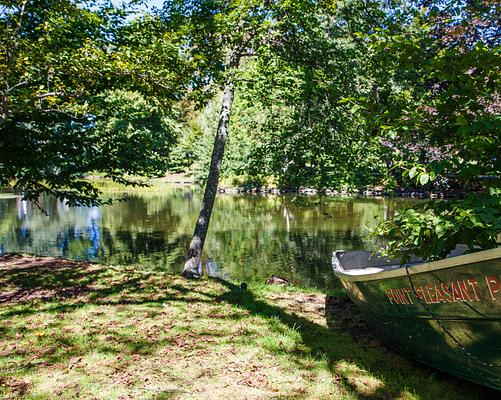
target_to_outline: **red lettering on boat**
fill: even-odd
[[[444,282],[441,283],[441,288],[444,294],[445,294],[445,298],[447,302],[452,302],[453,300],[453,296],[451,290],[450,290],[448,285]]]
[[[392,296],[393,299],[396,304],[400,304],[399,297],[398,299],[397,292],[395,291],[396,290],[392,288],[391,290]]]
[[[390,304],[395,304],[404,305],[415,304],[414,300],[414,296],[428,304],[434,304],[458,302],[477,302],[481,301],[481,291],[479,288],[479,278],[472,277],[467,279],[448,282],[433,283],[429,283],[425,285],[409,287],[391,288],[384,289]],[[499,276],[494,275],[484,276],[492,300],[496,300],[498,293],[501,292],[501,280]]]
[[[418,287],[415,287],[415,290],[419,299],[421,300],[425,300],[426,301],[424,297],[424,295],[421,287],[420,286],[416,286]]]
[[[405,289],[409,303],[410,304],[414,304],[413,300],[410,294],[411,292],[411,288],[405,288]]]
[[[458,281],[459,286],[461,291],[462,296],[465,302],[466,301],[473,301],[473,297],[468,288],[466,281],[462,280],[463,281]]]
[[[406,293],[405,288],[401,288],[400,291],[400,295],[402,298],[403,304],[409,304],[409,300],[407,298],[407,291]]]
[[[453,294],[453,301],[456,302],[461,302],[465,301],[463,297],[462,296],[461,290],[459,286],[459,282],[451,282],[451,290]]]
[[[394,299],[395,299],[396,304],[402,304],[402,301],[398,289],[392,289]]]
[[[393,298],[396,304],[400,304],[400,300],[398,296],[398,291],[397,293],[396,289],[392,288],[391,290]]]
[[[432,301],[429,289],[427,286],[423,286],[420,288],[422,288],[424,299],[427,304],[433,303],[433,301]]]
[[[409,304],[406,293],[405,288],[400,288],[399,290],[402,301],[402,304]]]
[[[499,292],[500,288],[500,281],[498,277],[493,275],[490,275],[485,277],[485,278],[492,300],[496,300],[496,294]]]
[[[434,293],[434,289],[433,284],[429,283],[426,287],[428,294],[430,298],[430,302],[434,304],[438,303],[438,301],[435,296]]]
[[[435,284],[435,291],[437,302],[438,303],[447,303],[447,301],[444,296],[439,285]]]
[[[467,280],[468,284],[472,287],[473,293],[474,291],[476,301],[480,301],[480,297],[477,286],[478,286],[478,282],[476,278],[472,278]]]

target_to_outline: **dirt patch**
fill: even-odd
[[[325,315],[325,295],[321,294],[311,294],[292,292],[285,292],[274,295],[267,296],[267,300],[276,305],[277,305],[291,313],[292,316],[296,316],[300,315],[322,326],[326,326]]]
[[[92,290],[92,288],[88,286],[82,286],[80,287],[55,289],[50,290],[44,289],[31,289],[14,291],[12,292],[0,293],[0,303],[20,303],[29,302],[35,300],[47,300],[53,298],[75,298],[83,296]]]
[[[376,338],[366,323],[365,319],[356,306],[348,297],[336,297],[326,296],[325,301],[325,310],[326,322],[330,329],[347,332],[359,343],[373,347],[385,347],[383,343]]]
[[[8,254],[0,255],[0,270],[26,269],[50,267],[51,268],[85,267],[89,267],[92,265],[87,261],[77,261],[56,257],[41,257],[25,255],[15,253],[13,254]]]
[[[90,274],[102,268],[85,261],[75,261],[57,257],[40,257],[17,254],[0,255],[0,303],[23,303],[35,300],[46,300],[55,298],[59,299],[84,297],[95,288],[88,284]]]
[[[77,266],[82,267],[90,267],[91,263],[88,261],[79,261],[69,260],[65,258],[57,257],[39,257],[14,253],[0,255],[0,269],[29,268],[52,267],[50,268],[65,267],[73,267]]]
[[[12,377],[6,377],[0,376],[0,387],[4,387],[8,388],[12,392],[18,395],[22,395],[26,393],[31,386],[31,382],[29,381]]]

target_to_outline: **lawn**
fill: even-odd
[[[358,313],[342,292],[326,294],[309,289],[251,284],[246,290],[232,283],[211,279],[191,281],[159,271],[146,270],[140,267],[105,266],[54,258],[41,258],[17,255],[2,255],[0,259],[0,398],[13,399],[346,399],[480,399],[495,396],[492,391],[421,366],[389,350],[376,340],[364,326]]]

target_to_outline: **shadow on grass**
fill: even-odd
[[[341,380],[361,399],[398,399],[406,397],[402,390],[415,394],[424,399],[431,398],[429,390],[434,383],[428,378],[433,374],[437,380],[449,381],[458,387],[458,392],[476,393],[479,399],[499,399],[499,393],[492,390],[431,369],[404,358],[388,349],[371,334],[361,321],[362,317],[353,304],[347,299],[340,299],[326,296],[326,316],[328,327],[321,326],[295,314],[291,314],[281,309],[256,298],[251,291],[243,290],[238,286],[226,281],[218,279],[216,280],[229,290],[217,299],[248,310],[250,314],[267,318],[275,318],[292,329],[298,331],[308,354],[295,353],[296,360],[300,365],[306,354],[320,360],[327,358],[330,371],[335,379]],[[349,374],[338,367],[345,362],[351,363],[375,376],[382,384],[373,386],[356,383]],[[333,307],[333,303],[345,304],[350,310],[339,315],[340,307]],[[346,329],[351,320],[354,329]],[[444,387],[442,391],[443,395],[447,394],[448,389]]]
[[[352,307],[346,300],[327,297],[325,307],[328,326],[323,326],[291,311],[273,305],[256,297],[254,293],[224,280],[213,279],[227,290],[219,295],[204,289],[202,282],[194,283],[163,275],[130,269],[109,272],[104,268],[94,268],[84,263],[77,263],[66,260],[49,260],[45,265],[41,259],[31,265],[20,263],[12,269],[0,269],[0,284],[16,288],[0,299],[0,307],[8,304],[12,307],[2,313],[3,318],[35,314],[41,311],[55,314],[68,312],[87,305],[99,306],[146,305],[153,304],[161,313],[161,305],[168,302],[199,303],[225,303],[239,307],[250,315],[264,318],[269,321],[270,331],[280,333],[281,324],[300,335],[300,346],[291,349],[269,346],[268,350],[288,357],[305,370],[312,368],[309,359],[326,360],[333,382],[339,382],[359,399],[395,399],[415,395],[423,399],[432,398],[430,391],[442,398],[449,398],[466,391],[479,399],[498,398],[499,394],[485,388],[456,379],[418,365],[388,350],[371,335],[360,322],[360,315],[354,308],[343,314],[342,309]],[[187,338],[195,342],[202,337],[217,336],[215,332],[203,330],[195,334],[187,332],[177,337],[157,341],[141,332],[140,336],[116,331],[109,327],[99,331],[82,334],[63,332],[64,320],[56,318],[53,326],[59,331],[59,336],[40,340],[47,340],[47,354],[39,354],[39,360],[50,364],[71,361],[71,357],[81,357],[90,349],[98,349],[101,353],[144,354],[164,346],[182,346]],[[223,313],[210,315],[214,320],[243,319],[242,313]],[[444,385],[437,388],[439,381],[452,382],[456,387],[455,393],[450,393],[451,386]],[[364,382],[367,376],[366,371],[376,378],[376,383]],[[6,327],[0,326],[0,335],[7,332]],[[36,360],[26,368],[37,368]],[[155,278],[156,282],[150,283],[149,278]],[[104,333],[110,338],[98,337]],[[138,315],[130,314],[126,317],[133,317]],[[26,357],[30,350],[26,347]],[[435,379],[428,379],[434,374]]]
[[[3,287],[16,287],[14,291],[0,293],[0,303],[16,303],[52,297],[74,297],[89,290],[89,286],[97,281],[103,270],[95,270],[89,271],[89,263],[78,263],[73,261],[55,258],[44,259],[40,258],[32,258],[26,259],[19,256],[8,255],[0,257],[0,262],[10,263],[9,268],[0,268],[0,282]]]
[[[89,304],[96,305],[138,305],[150,303],[154,304],[171,301],[186,302],[192,302],[194,298],[193,293],[189,289],[178,284],[169,284],[173,279],[172,275],[162,275],[163,280],[152,285],[145,283],[150,277],[158,277],[158,272],[151,272],[129,268],[117,270],[110,272],[109,268],[97,267],[87,262],[82,262],[52,257],[24,257],[17,255],[5,255],[0,257],[0,262],[12,263],[8,268],[0,268],[0,287],[12,287],[16,289],[5,292],[0,292],[0,305],[11,305],[11,310],[3,312],[4,317],[23,316],[37,313],[40,309],[29,306],[35,303],[39,305],[47,304],[43,311],[52,312],[67,312]],[[201,292],[197,292],[196,302],[213,302],[212,298]],[[117,273],[123,275],[116,278]]]
[[[8,361],[3,372],[13,372],[21,366],[25,371],[44,366],[68,363],[71,359],[81,357],[92,351],[130,356],[151,354],[156,348],[177,345],[171,338],[158,339],[141,330],[138,326],[130,326],[130,333],[118,331],[112,324],[100,326],[100,322],[107,322],[106,315],[111,309],[90,309],[88,316],[91,322],[83,333],[79,331],[80,321],[74,321],[70,327],[65,315],[84,307],[113,307],[112,315],[122,314],[124,324],[119,329],[127,329],[127,320],[133,318],[147,321],[168,310],[167,303],[178,303],[185,304],[196,303],[215,304],[214,298],[201,291],[191,291],[189,286],[197,284],[187,281],[185,286],[173,282],[174,279],[183,280],[171,275],[126,268],[99,267],[88,263],[50,257],[27,257],[20,255],[2,255],[0,259],[0,289],[9,291],[0,292],[0,345],[3,339],[10,340],[14,345],[10,350],[0,351],[0,365],[3,357],[24,358],[21,363]],[[37,314],[54,316],[38,325],[32,323],[18,324],[14,332],[9,318],[37,318]],[[34,341],[36,350],[30,346],[18,345],[23,337]],[[125,306],[153,306],[132,311]],[[51,335],[46,334],[47,328]]]

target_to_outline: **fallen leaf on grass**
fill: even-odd
[[[5,377],[0,376],[0,387],[6,387],[20,395],[22,395],[27,392],[27,391],[31,385],[31,382],[27,380],[19,379],[12,377]]]
[[[71,357],[68,363],[68,368],[70,369],[76,366],[82,359],[82,357]]]
[[[259,389],[266,389],[269,387],[269,383],[267,379],[264,375],[252,375],[239,381],[236,383],[239,385],[256,388]]]

